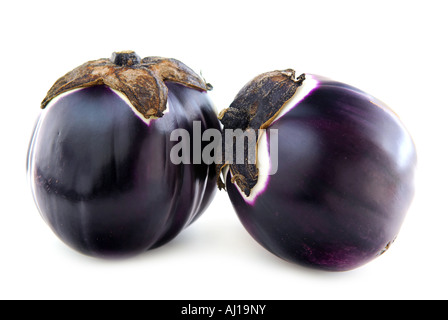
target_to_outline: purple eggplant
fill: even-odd
[[[169,242],[203,213],[213,198],[216,188],[216,174],[215,167],[202,162],[173,164],[170,160],[170,150],[178,141],[171,141],[170,134],[176,129],[183,129],[192,133],[194,120],[201,124],[201,131],[211,128],[220,130],[220,125],[212,104],[206,92],[211,87],[190,69],[177,60],[152,57],[141,59],[133,52],[115,53],[111,59],[102,59],[89,62],[70,72],[56,82],[42,103],[43,109],[33,133],[29,149],[27,167],[34,199],[42,217],[60,239],[74,249],[87,255],[102,257],[125,257],[135,255]]]
[[[397,237],[414,194],[414,174],[417,160],[415,147],[412,138],[396,114],[382,102],[368,94],[349,85],[316,75],[306,74],[296,77],[294,71],[289,69],[261,75],[250,82],[242,89],[228,109],[221,112],[220,117],[225,129],[258,130],[262,128],[266,129],[263,135],[258,135],[256,169],[247,163],[230,165],[225,184],[228,194],[241,222],[254,239],[265,248],[282,259],[305,266],[330,271],[347,271],[361,266],[384,253]]]

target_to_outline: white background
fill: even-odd
[[[0,249],[0,298],[6,299],[448,299],[448,230],[448,155],[447,151],[448,91],[447,9],[443,6],[446,1],[379,1],[261,1],[194,1],[49,1],[4,1],[0,8],[1,118]],[[396,242],[386,254],[359,269],[342,273],[330,273],[305,269],[280,260],[260,247],[242,227],[225,193],[219,192],[211,206],[199,220],[168,245],[132,259],[121,261],[105,261],[84,256],[65,246],[47,227],[36,210],[26,181],[25,162],[28,143],[41,100],[57,78],[86,61],[110,56],[112,51],[135,50],[141,57],[153,55],[177,58],[204,76],[214,87],[211,96],[218,110],[226,108],[239,90],[249,80],[262,72],[293,67],[298,71],[319,74],[357,86],[384,101],[397,112],[413,136],[418,149],[419,161],[416,196]]]

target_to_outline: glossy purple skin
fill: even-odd
[[[178,84],[167,83],[169,111],[163,117],[151,122],[149,126],[141,120],[121,98],[105,85],[86,88],[64,97],[51,107],[46,116],[37,127],[30,145],[28,165],[35,200],[42,216],[58,237],[71,247],[87,255],[103,257],[122,257],[131,256],[162,245],[173,239],[183,229],[195,220],[207,208],[215,193],[215,167],[202,164],[186,164],[174,165],[170,160],[170,149],[178,141],[170,141],[170,134],[174,129],[183,128],[191,133],[193,120],[201,121],[202,130],[209,128],[219,128],[219,123],[207,94]]]
[[[396,115],[381,102],[361,91],[345,84],[314,76],[319,82],[318,86],[303,100],[269,128],[278,129],[279,153],[277,174],[270,176],[264,190],[252,204],[245,201],[227,175],[227,187],[230,198],[243,225],[256,241],[272,253],[288,261],[310,267],[331,271],[347,271],[361,266],[382,254],[396,237],[402,224],[414,194],[414,172],[416,164],[416,151],[411,138]]]

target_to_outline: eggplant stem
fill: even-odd
[[[289,100],[293,97],[297,90],[305,80],[305,74],[296,77],[296,72],[292,69],[268,72],[257,76],[243,87],[229,107],[223,110],[219,113],[218,118],[223,125],[223,142],[225,139],[225,133],[226,129],[240,129],[244,131],[250,129],[258,131],[260,129],[266,129],[278,115]],[[233,174],[232,183],[236,183],[244,193],[248,196],[258,180],[258,170],[255,164],[250,164],[246,156],[244,164],[229,164]],[[257,133],[255,144],[258,152],[258,141],[259,137]],[[227,151],[224,144],[223,151],[223,159]],[[217,173],[220,173],[224,166],[221,166]],[[220,181],[218,181],[218,188],[220,185]]]
[[[168,90],[165,84],[166,81],[179,83],[196,90],[203,91],[211,90],[212,86],[183,63],[175,59],[158,57],[147,57],[142,59],[133,51],[122,51],[113,53],[110,59],[100,59],[87,62],[69,72],[57,80],[48,92],[41,104],[43,110],[51,100],[63,93],[75,89],[100,85],[105,85],[124,94],[129,100],[135,109],[146,119],[162,117],[166,109]]]

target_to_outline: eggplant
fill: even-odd
[[[213,105],[207,93],[212,87],[179,60],[156,57],[149,57],[142,59],[132,51],[115,52],[110,59],[101,59],[87,62],[59,79],[49,91],[42,103],[42,110],[31,138],[27,162],[28,175],[35,203],[43,219],[60,239],[70,247],[86,255],[104,258],[116,258],[129,257],[166,244],[199,217],[206,209],[214,197],[216,188],[216,172],[214,166],[203,162],[173,163],[170,159],[170,151],[177,142],[171,140],[171,133],[178,128],[193,133],[193,122],[199,123],[202,131],[212,128],[220,131],[220,125]]]
[[[243,162],[218,165],[218,169],[223,173],[224,182],[219,178],[219,186],[226,189],[239,219],[251,236],[264,248],[284,260],[304,266],[329,271],[348,271],[359,267],[381,255],[389,248],[397,236],[413,199],[414,191],[414,178],[417,161],[416,147],[409,133],[399,118],[385,103],[354,87],[328,78],[312,74],[303,74],[296,78],[294,70],[288,69],[261,74],[243,87],[229,107],[221,112],[219,117],[224,126],[224,131],[240,129],[246,132],[252,130],[257,133],[256,150],[256,163]]]

